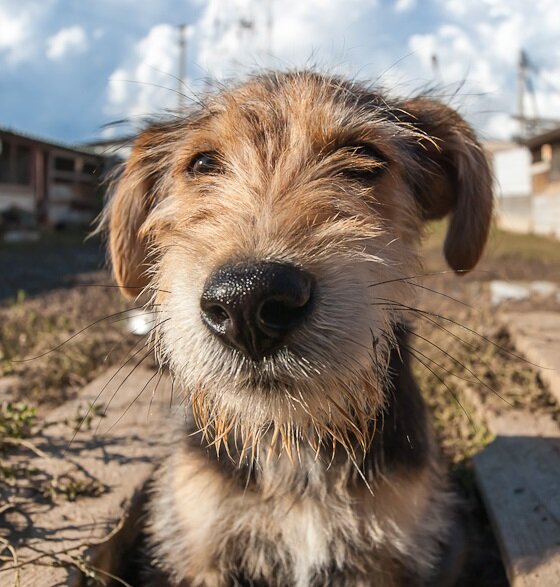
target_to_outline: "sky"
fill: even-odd
[[[520,49],[525,48],[531,62],[534,97],[526,99],[527,112],[560,119],[560,1],[551,0],[88,0],[0,0],[0,125],[69,144],[127,133],[141,126],[146,117],[179,107],[178,91],[193,100],[208,88],[208,79],[222,82],[264,68],[283,69],[312,67],[379,84],[392,94],[407,96],[428,88],[461,112],[485,138],[508,138],[519,129],[510,115],[516,108],[516,66]],[[178,26],[186,23],[187,52],[185,84],[178,84]],[[437,55],[437,68],[433,64],[432,55]]]

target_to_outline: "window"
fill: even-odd
[[[55,157],[54,166],[55,170],[73,172],[75,169],[75,160],[71,158],[63,157]]]
[[[97,173],[97,165],[93,163],[84,163],[83,168],[83,173],[84,173],[88,175],[96,175]]]
[[[28,146],[20,145],[16,147],[15,172],[14,183],[22,185],[29,185],[31,182],[31,150]]]
[[[11,172],[10,163],[12,147],[11,144],[4,140],[0,139],[0,183],[9,183],[11,180]]]

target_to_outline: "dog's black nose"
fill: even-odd
[[[303,322],[310,312],[312,304],[314,282],[312,276],[301,269],[291,264],[278,262],[246,262],[220,267],[207,281],[201,299],[202,318],[208,328],[226,344],[237,349],[254,360],[259,359],[281,346],[287,335]]]

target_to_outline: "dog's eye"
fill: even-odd
[[[215,152],[201,152],[194,156],[190,161],[186,169],[187,173],[194,176],[204,174],[214,174],[220,172],[221,164],[219,154]]]
[[[346,146],[346,150],[350,156],[350,164],[345,167],[342,172],[345,177],[357,180],[370,181],[377,178],[384,172],[387,167],[387,162],[383,156],[375,149],[369,145]]]

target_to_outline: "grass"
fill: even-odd
[[[547,280],[560,282],[560,241],[544,236],[529,234],[521,234],[504,231],[494,225],[491,230],[485,251],[480,262],[472,276],[465,276],[470,279],[485,280],[499,278],[508,280]],[[442,251],[447,225],[447,221],[438,221],[430,224],[427,228],[422,247],[426,270],[433,271],[446,269]]]
[[[110,365],[120,362],[138,339],[124,331],[121,312],[125,311],[131,306],[123,300],[117,290],[110,288],[84,286],[66,290],[55,291],[33,299],[27,300],[20,296],[20,300],[0,309],[0,320],[2,324],[0,335],[0,376],[13,375],[18,382],[14,386],[13,393],[18,397],[41,404],[55,405],[66,400]],[[88,328],[91,323],[111,315],[115,316]],[[100,275],[100,280],[107,281],[107,275]],[[81,334],[74,335],[85,328]]]
[[[427,320],[417,320],[415,327],[423,339],[415,338],[415,347],[426,356],[422,359],[436,372],[436,376],[420,363],[416,362],[416,375],[423,388],[427,390],[426,400],[432,411],[441,446],[452,466],[467,461],[491,439],[482,422],[471,422],[473,415],[460,390],[466,385],[474,386],[488,405],[497,411],[513,407],[558,416],[559,408],[533,366],[515,357],[516,351],[506,331],[484,293],[484,282],[491,278],[508,278],[512,275],[522,275],[529,280],[560,275],[560,242],[541,236],[509,233],[493,227],[488,248],[480,264],[481,271],[458,277],[451,273],[433,276],[423,282],[427,286],[464,302],[466,306],[436,293],[424,290],[420,307],[465,325],[466,329],[445,320],[437,320],[448,332]],[[441,253],[447,227],[445,221],[430,224],[423,246],[423,256],[427,259],[426,271],[437,271],[445,269]],[[546,275],[542,275],[543,266],[548,268]],[[437,377],[445,380],[445,386]]]

